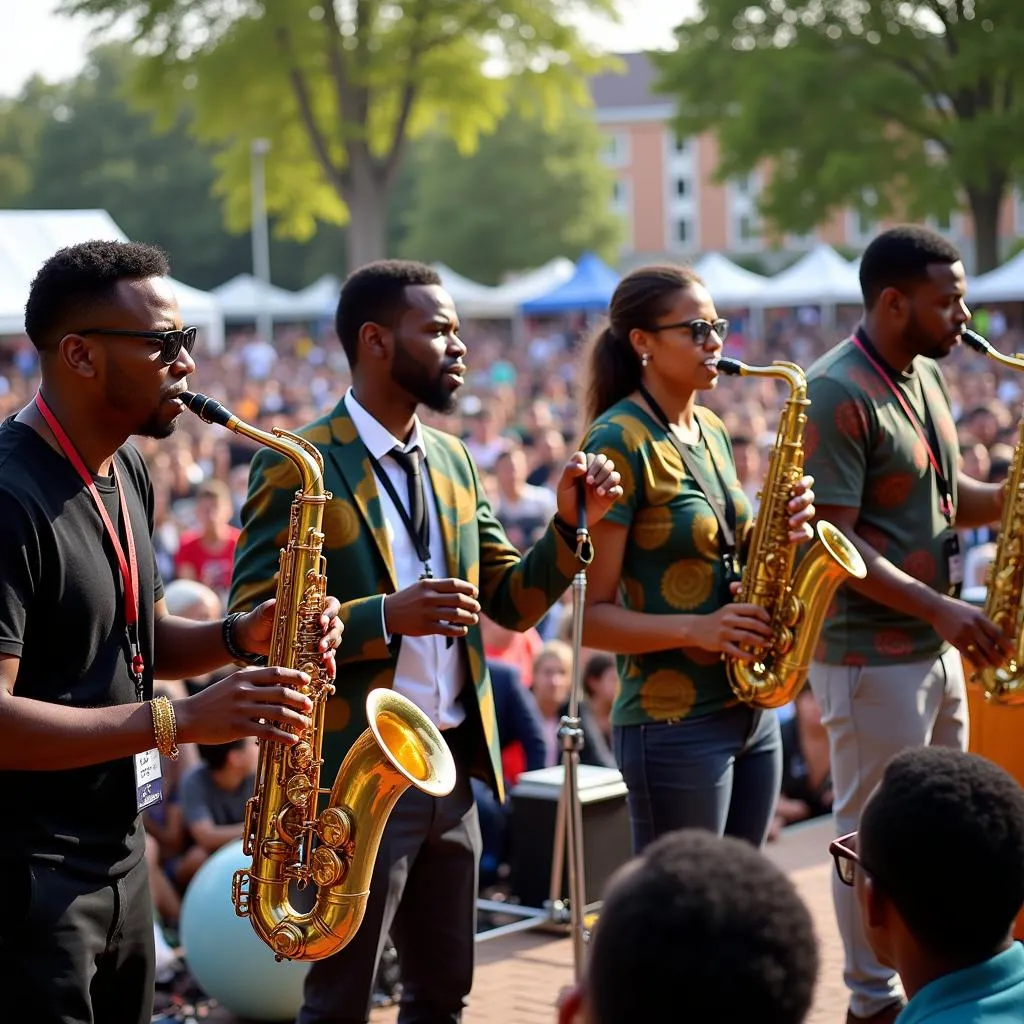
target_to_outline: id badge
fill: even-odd
[[[156,747],[147,751],[133,755],[136,787],[137,810],[140,812],[162,800],[162,772],[160,756]]]
[[[961,552],[958,534],[950,531],[943,543],[943,553],[947,562],[948,581],[952,594],[959,594],[963,581],[963,556]]]

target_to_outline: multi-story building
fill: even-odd
[[[720,183],[714,179],[719,156],[716,138],[711,133],[679,139],[671,123],[675,109],[675,99],[655,92],[656,71],[645,53],[620,54],[627,70],[596,76],[590,83],[596,119],[605,137],[604,160],[615,173],[611,202],[626,223],[622,262],[629,264],[655,257],[691,259],[704,252],[717,251],[734,258],[757,254],[768,271],[821,241],[850,251],[859,251],[882,226],[854,210],[840,211],[808,235],[766,240],[757,214],[757,198],[763,179],[760,171],[744,179]],[[948,235],[970,257],[971,218],[956,212],[944,223],[932,222],[932,226]],[[1006,242],[1024,234],[1024,196],[1018,195],[1006,202],[1001,227]]]

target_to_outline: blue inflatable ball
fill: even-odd
[[[233,874],[237,869],[248,867],[248,859],[242,854],[241,841],[236,841],[221,848],[204,863],[187,887],[181,909],[179,934],[189,971],[196,982],[207,995],[236,1016],[256,1021],[291,1021],[301,1008],[303,984],[309,963],[296,961],[276,961],[272,950],[260,940],[247,919],[236,916],[231,896]]]

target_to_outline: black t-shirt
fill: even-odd
[[[28,426],[9,419],[0,428],[0,652],[20,657],[15,695],[75,707],[100,707],[132,703],[139,699],[130,669],[122,581],[118,562],[97,508],[73,465]],[[0,851],[0,871],[5,859],[58,861],[82,875],[105,877],[122,875],[142,858],[145,838],[137,810],[133,759],[129,757],[73,770],[52,771],[0,771],[0,806],[6,808]],[[144,461],[135,447],[126,443],[116,455],[136,547],[140,596],[139,638],[146,665],[142,698],[152,696],[154,605],[163,591],[151,544],[154,510],[152,487]],[[113,477],[96,477],[96,487],[127,551],[117,488]]]

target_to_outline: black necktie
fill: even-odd
[[[428,541],[425,504],[425,494],[420,465],[420,453],[417,448],[407,452],[397,447],[389,453],[405,472],[407,478],[409,514],[413,529],[423,548],[427,549]]]

